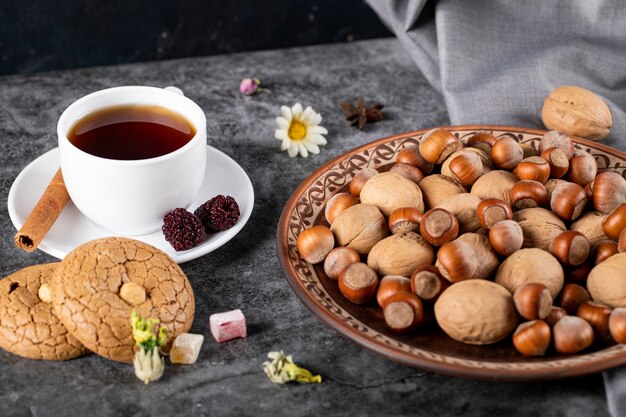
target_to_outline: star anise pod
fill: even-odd
[[[359,97],[356,108],[350,101],[342,101],[339,106],[343,110],[345,118],[352,126],[356,126],[362,130],[366,123],[379,121],[384,119],[384,114],[382,111],[383,105],[376,102],[372,103],[368,106],[365,105],[365,101],[363,97]]]

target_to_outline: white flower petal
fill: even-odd
[[[322,136],[317,134],[314,135],[313,134],[310,140],[311,142],[316,144],[319,145],[326,145],[327,143],[326,139]]]
[[[304,146],[305,146],[307,150],[313,154],[319,154],[320,150],[318,146],[316,144],[309,142],[304,142]]]
[[[298,153],[298,147],[296,143],[295,142],[291,142],[291,144],[289,148],[288,149],[288,154],[291,158],[295,157]]]
[[[281,112],[284,119],[287,120],[288,123],[290,123],[292,116],[291,110],[286,106],[281,106]]]
[[[311,118],[310,124],[313,126],[316,126],[320,124],[322,120],[322,117],[320,113],[318,113],[314,112],[314,114]]]
[[[305,158],[309,157],[308,156],[308,152],[306,148],[302,142],[297,143],[299,150],[301,156]]]
[[[281,151],[285,151],[286,150],[290,147],[291,143],[291,140],[287,137],[286,137],[282,140],[281,145]]]
[[[300,118],[301,121],[308,125],[311,124],[312,119],[315,115],[316,114],[313,109],[309,106],[304,111],[301,115]]]
[[[313,133],[320,134],[326,134],[328,133],[327,129],[321,126],[317,125],[318,126],[312,126],[308,129]]]
[[[289,137],[286,130],[278,129],[276,130],[275,131],[275,138],[279,140],[283,140]]]
[[[285,130],[289,128],[289,122],[288,120],[282,117],[277,117],[276,119],[276,123],[279,128],[281,129],[285,129]]]
[[[294,118],[299,119],[301,114],[303,111],[302,105],[299,103],[297,103],[292,107],[291,112]]]

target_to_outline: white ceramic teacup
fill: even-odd
[[[84,215],[96,224],[116,234],[127,235],[141,235],[157,231],[162,225],[164,215],[178,207],[188,208],[202,185],[206,166],[206,117],[200,107],[175,88],[160,88],[140,86],[126,86],[102,90],[83,97],[72,104],[61,115],[57,128],[60,156],[60,165],[68,192],[73,202]],[[194,126],[196,134],[188,143],[173,152],[154,158],[138,160],[118,160],[101,158],[83,151],[72,144],[67,137],[70,130],[78,120],[89,114],[104,108],[128,104],[143,104],[160,106],[180,114]]]

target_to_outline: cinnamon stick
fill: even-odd
[[[25,222],[14,238],[16,246],[28,252],[34,252],[37,247],[46,235],[68,202],[70,198],[64,183],[63,177],[60,168],[48,185],[42,196],[35,206],[32,210]]]

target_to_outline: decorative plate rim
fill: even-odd
[[[513,362],[474,360],[426,351],[419,347],[411,346],[378,332],[340,307],[336,306],[348,315],[348,320],[339,320],[314,298],[300,280],[290,258],[288,245],[290,217],[303,195],[322,175],[341,162],[368,149],[394,141],[422,135],[433,128],[428,128],[392,135],[373,141],[350,150],[326,162],[305,179],[294,191],[285,205],[278,224],[276,244],[279,260],[285,277],[296,294],[312,313],[332,328],[364,347],[399,363],[446,375],[497,380],[520,381],[531,381],[557,379],[584,375],[598,372],[626,363],[626,345],[616,345],[590,353],[553,359],[543,358],[539,361]],[[547,130],[501,125],[457,125],[437,127],[454,131],[494,131],[542,136]],[[577,144],[626,160],[626,154],[602,144],[579,138],[574,138]],[[348,322],[375,333],[375,337],[367,336],[351,327]],[[410,353],[399,349],[401,345],[409,347]],[[309,269],[314,272],[313,267],[309,265]]]

